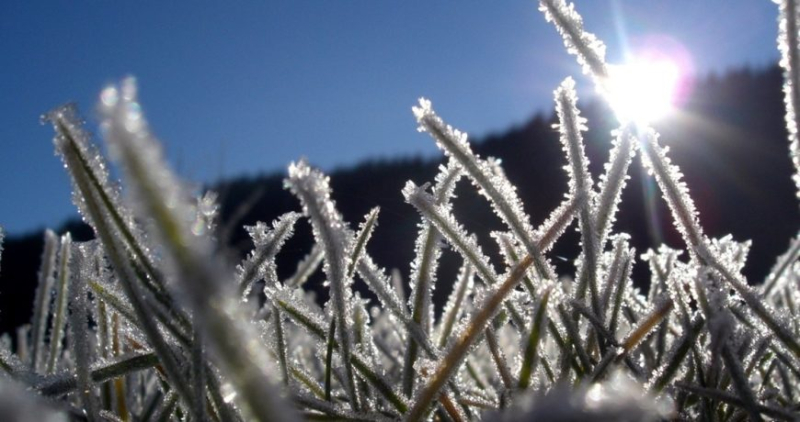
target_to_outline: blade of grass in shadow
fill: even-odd
[[[31,354],[30,369],[36,372],[40,372],[44,363],[45,355],[45,335],[48,316],[50,309],[51,295],[51,291],[54,281],[54,277],[58,247],[58,239],[55,233],[50,230],[46,230],[44,237],[44,245],[38,277],[38,281],[35,297],[33,312],[31,340],[32,344]]]
[[[732,380],[734,388],[742,402],[742,407],[748,414],[752,421],[763,421],[758,410],[755,395],[750,386],[747,378],[744,373],[741,362],[731,349],[729,339],[722,339],[725,343],[722,348],[721,353],[723,360]]]
[[[332,362],[334,345],[335,325],[335,319],[331,319],[327,337],[327,344],[325,364],[324,393],[324,397],[326,401],[331,401],[331,384]]]
[[[727,392],[712,388],[700,387],[682,382],[675,383],[677,388],[684,390],[696,395],[710,398],[730,404],[739,407],[745,406],[741,399]],[[789,421],[796,421],[798,416],[783,409],[768,406],[756,405],[755,410],[773,418]]]
[[[458,281],[445,306],[441,320],[438,341],[438,346],[441,350],[445,347],[456,321],[459,317],[465,297],[471,292],[472,288],[474,273],[474,268],[468,263],[464,263],[459,272]]]
[[[530,384],[530,379],[535,370],[536,361],[539,351],[540,343],[543,339],[545,333],[543,324],[547,318],[547,306],[552,288],[547,288],[539,301],[527,342],[520,371],[518,388],[521,390],[527,389]]]
[[[497,335],[491,324],[485,329],[485,338],[494,362],[496,368],[505,389],[510,390],[514,388],[514,379],[510,371],[505,355],[500,347],[497,337]]]
[[[91,370],[91,380],[96,384],[101,384],[121,376],[131,373],[155,367],[159,362],[157,356],[151,352],[146,352],[122,357],[104,365]],[[38,391],[44,395],[51,396],[58,396],[73,391],[78,387],[77,376],[69,373],[48,376],[39,381],[34,387]]]
[[[705,319],[697,317],[689,329],[677,340],[673,344],[673,349],[668,353],[664,363],[655,372],[646,389],[655,393],[659,393],[669,384],[676,375],[679,369],[705,325]]]
[[[271,298],[293,321],[307,330],[307,332],[321,342],[326,342],[328,338],[326,334],[325,324],[320,316],[313,313],[296,301],[286,297],[287,292],[280,292]],[[355,353],[351,355],[351,364],[361,375],[366,380],[400,413],[405,413],[407,409],[407,404],[401,393],[395,391],[391,385],[382,377],[375,372],[367,362],[367,360],[362,358],[359,354]],[[333,345],[334,349],[341,351],[339,343],[334,338]],[[340,329],[336,326],[336,330]]]

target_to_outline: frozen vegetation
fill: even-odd
[[[369,240],[380,219],[376,208],[355,226],[338,212],[327,176],[304,161],[290,164],[284,186],[298,198],[298,211],[247,228],[255,248],[235,268],[220,254],[215,238],[216,206],[213,192],[196,199],[168,166],[141,110],[133,78],[101,91],[101,129],[112,163],[121,169],[125,190],[110,178],[107,161],[91,141],[72,106],[59,107],[45,116],[55,129],[54,145],[72,180],[74,202],[97,238],[81,244],[47,231],[32,321],[0,346],[0,419],[27,421],[88,420],[92,421],[449,420],[637,421],[654,420],[797,420],[800,416],[800,238],[796,238],[765,280],[745,280],[741,274],[751,244],[705,235],[689,189],[655,131],[641,122],[623,122],[609,138],[609,156],[602,175],[591,175],[581,136],[588,123],[579,114],[574,82],[568,77],[554,92],[569,185],[563,201],[544,222],[532,222],[497,161],[473,154],[466,134],[446,124],[424,98],[412,109],[420,131],[430,135],[447,158],[436,179],[421,186],[409,181],[401,193],[420,216],[407,298],[401,282],[369,256]],[[659,186],[686,248],[637,251],[629,246],[629,234],[614,232],[614,222],[627,174],[637,155]],[[602,94],[609,74],[602,41],[584,30],[579,14],[562,0],[541,0],[539,7]],[[786,116],[791,159],[799,167],[797,110],[800,105],[800,57],[796,1],[781,1],[779,46],[785,71]],[[455,216],[451,203],[455,186],[465,178],[489,203],[507,230],[493,233],[494,244],[481,244]],[[311,222],[315,243],[292,277],[279,279],[274,259],[300,219]],[[547,252],[570,226],[580,231],[581,254],[575,258],[576,274],[557,274]],[[457,253],[464,262],[455,280],[438,280],[436,270],[441,253]],[[320,306],[302,285],[321,266],[331,298]],[[649,265],[652,280],[646,295],[631,285],[632,265]],[[445,308],[434,312],[432,289],[452,289]],[[365,301],[352,287],[357,280],[370,288],[378,302]],[[497,247],[502,253],[502,268],[486,254]]]

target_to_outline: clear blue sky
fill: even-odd
[[[451,123],[476,137],[520,124],[537,111],[550,111],[552,91],[565,76],[580,76],[575,60],[566,54],[554,29],[545,22],[534,0],[476,1],[413,0],[267,1],[39,1],[3,0],[0,6],[0,223],[12,234],[56,225],[75,212],[70,200],[68,177],[53,153],[51,128],[38,125],[39,114],[67,101],[77,101],[93,130],[95,100],[101,88],[129,74],[138,77],[144,110],[173,163],[183,176],[199,181],[278,170],[302,155],[326,170],[367,158],[436,153],[428,137],[417,134],[410,108],[421,95],[432,99],[437,110]],[[619,60],[626,45],[640,40],[667,36],[688,51],[698,75],[748,64],[761,68],[776,61],[776,6],[769,0],[577,0],[577,8],[584,16],[586,28],[607,42],[609,61]],[[591,96],[591,85],[578,78],[580,96]]]

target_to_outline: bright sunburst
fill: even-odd
[[[667,60],[648,61],[644,60],[635,60],[623,65],[609,66],[609,79],[606,84],[606,95],[619,120],[625,122],[632,121],[643,124],[651,123],[661,118],[670,112],[673,108],[680,74],[680,70],[674,62]]]

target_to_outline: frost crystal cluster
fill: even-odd
[[[101,130],[113,163],[121,169],[125,190],[110,179],[109,165],[91,140],[72,106],[62,106],[45,116],[55,129],[55,148],[72,179],[74,203],[95,232],[96,240],[78,243],[47,230],[31,324],[20,328],[16,341],[0,343],[0,419],[36,421],[244,421],[257,420],[460,421],[485,419],[511,421],[799,420],[800,413],[800,234],[760,286],[740,275],[751,243],[707,238],[682,173],[652,127],[625,122],[609,138],[609,156],[602,175],[590,174],[582,133],[589,123],[580,114],[574,80],[567,77],[554,94],[569,183],[563,202],[542,222],[531,221],[519,196],[497,161],[475,155],[465,134],[445,123],[425,98],[413,110],[420,131],[429,134],[447,158],[435,180],[420,186],[409,180],[401,194],[420,215],[407,297],[401,280],[374,261],[367,250],[372,233],[378,229],[379,209],[372,209],[356,227],[339,212],[327,176],[302,160],[290,165],[284,184],[298,199],[298,211],[246,227],[255,247],[239,264],[229,262],[217,245],[217,198],[212,192],[195,199],[166,163],[139,105],[134,78],[101,93]],[[630,235],[612,230],[629,168],[637,154],[659,187],[685,244],[685,251],[662,247],[639,254],[629,245]],[[602,94],[608,77],[604,43],[586,31],[577,10],[563,0],[540,0],[540,9]],[[800,166],[797,127],[800,69],[797,3],[783,0],[779,8],[779,48],[783,56],[790,156]],[[464,177],[484,197],[506,228],[491,234],[496,245],[482,244],[456,216],[452,202],[455,187]],[[313,227],[314,243],[292,277],[279,278],[275,258],[302,219]],[[580,233],[581,252],[575,259],[576,273],[558,275],[547,252],[573,222]],[[324,274],[331,299],[318,304],[303,285],[318,270]],[[457,253],[462,266],[454,280],[438,279],[437,268],[444,253]],[[631,270],[638,261],[652,272],[648,294],[632,286]],[[436,288],[450,291],[445,307],[437,312],[431,296]],[[365,301],[352,286],[360,279],[378,300]],[[493,262],[486,253],[498,246],[503,260]]]

